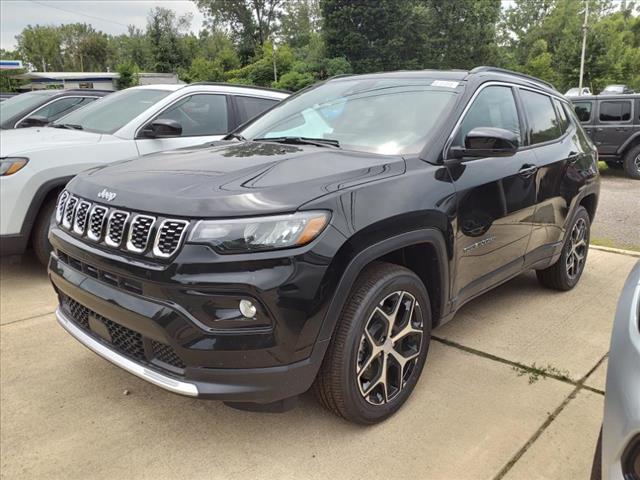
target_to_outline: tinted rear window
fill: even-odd
[[[520,93],[528,121],[531,144],[538,144],[556,139],[561,136],[561,132],[553,105],[550,97],[546,95],[537,93],[527,90],[521,90]]]
[[[631,101],[602,101],[600,104],[599,120],[604,122],[629,121],[631,118]]]
[[[590,121],[592,108],[592,102],[575,102],[574,105],[574,110],[580,122],[584,123]]]

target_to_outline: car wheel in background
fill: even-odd
[[[368,266],[359,276],[345,305],[314,386],[316,395],[323,406],[348,420],[363,424],[373,424],[388,418],[400,408],[411,394],[419,378],[426,359],[430,339],[431,321],[431,312],[428,294],[421,280],[412,271],[398,265],[376,262]]]
[[[627,152],[624,159],[624,167],[625,171],[630,177],[635,179],[640,180],[640,145],[636,145]]]
[[[583,272],[586,263],[589,245],[590,233],[590,218],[585,208],[580,205],[569,228],[567,237],[564,244],[560,258],[555,264],[545,269],[536,271],[538,280],[543,286],[558,290],[566,291],[572,289],[578,282]]]
[[[44,266],[47,266],[52,247],[48,239],[48,232],[53,216],[56,204],[56,196],[44,203],[36,220],[32,233],[32,246],[35,254],[40,263]]]

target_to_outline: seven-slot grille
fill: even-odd
[[[71,231],[77,235],[84,236],[94,242],[101,242],[113,248],[121,248],[140,254],[151,252],[155,257],[168,258],[174,255],[180,247],[189,225],[189,221],[174,219],[163,219],[159,220],[155,217],[107,207],[99,204],[95,204],[72,195],[66,189],[59,197],[56,209],[56,221],[65,229]]]

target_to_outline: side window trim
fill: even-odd
[[[141,123],[137,128],[134,135],[134,140],[148,139],[140,135],[143,128],[150,123],[159,118],[162,114],[187,98],[197,95],[213,95],[224,96],[226,100],[227,110],[227,120],[229,132],[233,118],[231,111],[232,109],[230,97],[233,96],[229,93],[219,92],[213,92],[199,91],[197,92],[191,92],[181,96],[176,99],[149,118]],[[226,135],[227,132],[223,134],[197,135],[181,136],[177,138],[184,138],[208,136],[221,135]]]
[[[58,101],[70,98],[92,98],[97,99],[102,98],[98,96],[86,95],[69,95],[67,96],[63,96],[55,98],[43,104],[31,111],[14,123],[14,128],[17,128],[19,124],[23,122],[23,121],[49,105]]]
[[[444,159],[448,158],[449,151],[452,146],[459,129],[460,129],[467,114],[479,95],[484,89],[495,86],[507,87],[507,88],[511,89],[519,121],[519,125],[521,130],[521,136],[524,140],[522,133],[524,116],[521,110],[517,93],[517,88],[515,84],[504,82],[489,81],[479,86],[475,91],[472,96],[466,104],[461,114],[453,128],[444,146],[442,158]],[[520,145],[519,150],[523,148],[524,145]]]
[[[632,124],[635,114],[634,109],[635,103],[630,98],[629,100],[623,99],[615,99],[609,100],[601,99],[596,102],[598,103],[597,122],[600,124],[610,125],[613,124]],[[628,121],[620,120],[604,121],[600,119],[601,111],[601,105],[606,102],[610,103],[615,102],[626,103],[630,104],[630,117]]]

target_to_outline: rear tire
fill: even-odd
[[[346,302],[329,347],[313,387],[318,400],[325,408],[350,421],[363,424],[374,424],[384,420],[397,411],[410,396],[419,378],[427,356],[431,327],[431,310],[427,291],[419,277],[406,268],[389,263],[373,262],[359,275]]]
[[[34,252],[39,262],[46,267],[48,264],[49,258],[52,248],[48,238],[48,234],[49,228],[52,222],[54,212],[56,204],[56,198],[54,197],[46,202],[41,208],[32,232],[32,244]]]
[[[579,281],[584,269],[586,263],[589,245],[590,233],[590,218],[585,208],[580,205],[569,228],[560,258],[555,264],[543,270],[537,270],[536,272],[539,283],[544,286],[556,290],[567,291],[572,289]]]
[[[627,152],[624,158],[624,169],[627,175],[636,180],[640,180],[640,145],[636,145]]]

